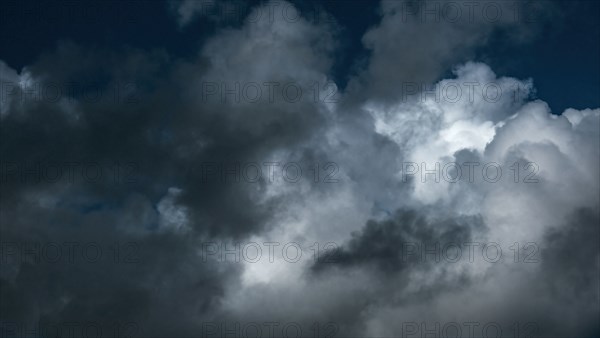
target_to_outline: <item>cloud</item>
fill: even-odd
[[[430,84],[441,79],[442,75],[455,64],[471,58],[476,54],[477,48],[484,46],[497,32],[504,32],[516,43],[527,39],[556,12],[552,6],[540,8],[537,3],[521,4],[491,1],[477,2],[459,1],[448,4],[436,1],[382,1],[380,6],[381,22],[366,33],[361,40],[371,54],[368,65],[350,86],[358,88],[368,99],[378,99],[384,104],[393,100],[404,83]]]
[[[404,270],[414,263],[423,263],[421,252],[417,253],[416,246],[433,248],[437,245],[445,246],[445,245],[471,242],[471,231],[477,231],[484,227],[483,223],[476,217],[472,220],[466,219],[465,224],[461,224],[455,219],[436,221],[441,224],[429,224],[423,215],[417,215],[416,211],[406,210],[400,210],[389,220],[381,222],[369,221],[365,226],[361,233],[355,233],[348,244],[348,248],[336,251],[322,258],[314,267],[315,271],[339,266],[343,267],[348,266],[362,265],[366,268],[373,266],[378,270],[406,274],[411,274]],[[432,261],[438,260],[434,253]]]
[[[201,244],[211,240],[242,239],[272,227],[289,193],[266,193],[272,189],[266,174],[257,181],[226,184],[217,176],[207,178],[205,170],[211,164],[258,163],[262,167],[274,157],[281,161],[300,160],[311,154],[308,140],[328,125],[329,107],[307,96],[300,102],[287,102],[279,96],[277,104],[270,104],[266,95],[257,103],[213,104],[199,100],[203,83],[272,82],[301,86],[306,93],[315,82],[325,82],[331,62],[329,56],[330,32],[303,20],[289,27],[279,19],[271,23],[251,22],[237,29],[227,29],[207,42],[195,60],[173,60],[161,50],[145,51],[132,49],[108,50],[63,42],[26,68],[30,82],[24,85],[32,95],[19,96],[22,102],[3,109],[0,137],[3,169],[1,227],[3,243],[12,247],[8,263],[2,267],[2,313],[12,313],[4,319],[34,325],[39,321],[81,322],[94,317],[108,335],[111,321],[136,322],[142,335],[194,335],[202,330],[202,321],[211,319],[227,287],[239,283],[242,271],[237,266],[225,267],[214,261],[203,262],[200,254]],[[22,245],[61,246],[71,242],[100,248],[105,255],[100,262],[79,261],[75,264],[45,260],[31,264],[18,255]],[[115,246],[135,258],[135,262],[113,262]],[[19,75],[2,63],[2,81],[19,82]],[[43,96],[44,90],[58,86],[61,90],[57,98]],[[49,179],[59,167],[59,179]],[[20,175],[33,167],[34,174]],[[280,48],[279,55],[266,53]],[[248,61],[256,61],[255,67],[248,67]],[[21,95],[19,87],[10,95]]]
[[[2,266],[0,274],[2,320],[34,324],[41,320],[54,323],[98,321],[107,337],[114,322],[136,324],[126,328],[134,336],[199,336],[211,324],[261,323],[298,324],[306,334],[317,326],[344,337],[397,336],[409,329],[456,323],[465,331],[464,322],[495,323],[510,333],[516,320],[538,334],[591,335],[598,333],[598,238],[600,109],[569,109],[558,115],[536,94],[534,80],[497,75],[489,65],[476,61],[476,51],[500,31],[518,44],[533,38],[545,21],[527,22],[505,14],[492,21],[486,11],[466,17],[467,2],[458,2],[464,16],[431,21],[431,8],[421,2],[381,2],[381,21],[365,33],[361,42],[372,54],[343,90],[332,82],[342,27],[301,16],[292,22],[279,10],[271,19],[253,20],[273,8],[273,2],[251,7],[237,25],[221,25],[188,59],[175,56],[162,49],[106,48],[64,41],[18,72],[0,61],[0,81],[14,85],[2,104],[0,129]],[[213,254],[206,258],[207,242],[231,248],[240,243],[279,243],[272,260],[228,262]],[[211,2],[186,1],[169,3],[181,28],[204,14],[201,5],[227,6]],[[267,162],[278,172],[289,162],[300,166],[302,174],[294,183],[279,175],[273,180]],[[297,245],[303,254],[293,264],[281,249],[286,243]],[[250,182],[239,167],[250,164],[262,169],[258,179]],[[478,8],[500,6],[504,14],[513,12],[505,3],[481,2]],[[55,262],[48,253],[61,247],[62,256]],[[538,20],[554,13],[554,8],[538,11]],[[102,258],[89,259],[100,247]],[[223,20],[216,13],[209,13],[210,20]],[[67,249],[77,252],[72,261]],[[278,8],[296,6],[282,2]],[[457,249],[463,254],[454,262]]]

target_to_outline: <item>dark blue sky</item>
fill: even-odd
[[[83,1],[52,1],[42,2],[7,0],[0,3],[0,44],[3,48],[0,56],[10,67],[20,70],[23,66],[33,63],[41,53],[54,49],[60,40],[69,40],[81,45],[107,48],[132,47],[148,50],[165,49],[171,56],[185,58],[194,55],[206,37],[225,25],[235,25],[240,23],[235,21],[217,24],[207,19],[196,20],[182,30],[178,27],[166,1],[148,0],[87,2]],[[479,49],[475,60],[488,63],[498,74],[520,78],[533,78],[538,97],[548,102],[554,113],[560,113],[568,107],[579,109],[600,107],[600,30],[597,19],[600,15],[600,4],[596,1],[547,1],[558,6],[560,19],[548,22],[533,40],[523,44],[515,44],[501,36]],[[334,15],[341,27],[340,46],[336,52],[334,70],[337,83],[343,87],[355,68],[368,54],[361,42],[361,38],[368,28],[378,23],[379,17],[376,2],[363,0],[342,0],[324,2],[294,1],[306,13],[311,13],[311,9],[318,4]],[[260,1],[248,1],[249,8]]]

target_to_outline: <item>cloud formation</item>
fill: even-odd
[[[115,322],[121,335],[142,337],[246,335],[246,329],[264,337],[285,335],[291,329],[315,336],[363,337],[432,335],[489,335],[500,330],[503,335],[588,336],[598,335],[599,296],[600,108],[554,112],[536,93],[534,80],[499,75],[475,56],[495,34],[507,34],[518,44],[534,38],[553,8],[538,11],[533,24],[506,14],[492,21],[487,12],[431,21],[422,2],[383,1],[380,6],[381,21],[364,34],[362,42],[371,55],[343,89],[333,82],[340,24],[300,17],[292,22],[277,10],[271,20],[249,20],[274,7],[272,2],[254,6],[238,25],[223,25],[190,58],[179,58],[160,49],[102,48],[64,41],[19,71],[0,61],[2,96],[0,135],[1,172],[0,229],[2,240],[0,280],[0,310],[4,333],[10,322],[29,328],[53,322],[64,336],[65,323],[98,323],[104,337],[114,336]],[[203,2],[185,0],[165,7],[182,28],[193,24]],[[263,255],[254,262],[238,243],[260,243]],[[492,1],[479,3],[483,7],[499,6],[504,14],[517,10]],[[297,8],[281,1],[279,8]]]

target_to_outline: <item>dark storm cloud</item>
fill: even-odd
[[[354,233],[351,240],[342,248],[335,251],[315,264],[312,269],[316,272],[336,267],[350,268],[354,266],[373,267],[376,272],[381,272],[385,274],[410,274],[410,269],[416,265],[427,265],[440,260],[441,248],[455,245],[463,249],[463,244],[471,241],[471,233],[483,231],[485,227],[480,217],[459,217],[429,221],[423,211],[407,210],[398,210],[390,219],[379,222],[371,220],[365,226],[360,233]],[[425,257],[426,250],[434,251],[432,257]]]
[[[482,309],[478,317],[503,323],[506,328],[513,323],[527,324],[528,329],[521,333],[538,337],[596,337],[600,332],[598,317],[600,313],[600,305],[598,301],[600,296],[598,267],[600,263],[600,250],[598,243],[600,236],[600,221],[597,210],[586,209],[578,209],[568,215],[560,228],[548,230],[543,239],[528,247],[522,247],[519,253],[521,258],[529,256],[538,258],[529,262],[519,274],[521,278],[513,280],[506,280],[501,276],[507,272],[500,269],[490,272],[489,279],[498,280],[499,285],[511,288],[511,293],[505,297],[502,303]],[[490,298],[495,292],[490,290]]]
[[[98,212],[85,215],[65,215],[59,220],[63,228],[69,223],[68,229],[42,224],[39,220],[56,217],[61,210],[54,210],[51,215],[36,212],[31,219],[20,216],[19,222],[3,217],[3,223],[10,222],[13,227],[26,228],[39,236],[34,237],[3,232],[3,245],[2,308],[4,329],[12,322],[31,330],[41,327],[47,330],[42,336],[53,336],[51,327],[58,326],[59,336],[88,336],[80,330],[92,325],[100,327],[100,337],[114,337],[116,326],[121,330],[119,336],[145,337],[158,336],[192,336],[200,330],[198,322],[209,319],[211,311],[216,307],[228,281],[236,283],[237,272],[234,267],[227,268],[212,262],[200,262],[196,248],[199,237],[168,234],[152,234],[140,237],[124,235],[113,223],[118,223],[117,217]],[[76,333],[68,333],[68,325],[77,326]]]
[[[503,255],[509,259],[492,264],[485,277],[460,272],[459,262],[449,261],[443,250],[444,245],[454,243],[461,247],[464,261],[468,249],[464,244],[474,244],[487,229],[480,217],[461,217],[441,219],[433,222],[426,221],[426,215],[410,210],[400,210],[389,220],[379,222],[369,221],[361,233],[355,233],[343,247],[322,258],[312,266],[313,277],[322,282],[333,276],[345,276],[339,283],[354,300],[350,302],[340,299],[335,319],[343,333],[349,336],[366,329],[357,315],[374,306],[370,302],[376,299],[379,309],[390,308],[390,313],[382,312],[384,330],[402,336],[408,332],[407,327],[416,323],[418,329],[411,334],[423,333],[421,325],[431,328],[460,326],[469,321],[480,327],[487,325],[501,329],[504,337],[514,334],[515,327],[519,327],[519,334],[542,337],[569,336],[594,337],[600,332],[597,319],[600,312],[598,301],[600,297],[598,267],[600,260],[600,225],[597,210],[580,209],[570,215],[562,228],[549,230],[542,241],[530,243],[516,253],[505,250]],[[445,306],[441,300],[455,293],[459,299],[474,299],[481,291],[477,285],[491,283],[497,288],[488,290],[490,299],[495,299],[498,287],[511,288],[511,293],[492,307],[482,299],[475,300],[484,304],[476,313],[458,314],[451,320],[436,311]],[[357,292],[348,280],[359,279],[358,270],[366,272],[377,286]],[[412,283],[418,283],[420,275],[431,276],[427,283],[419,286],[417,290],[409,290]],[[513,280],[504,278],[515,271],[519,271],[520,278]],[[459,312],[467,309],[452,302]],[[507,249],[512,243],[500,243]],[[438,262],[435,258],[436,253],[442,258]],[[476,258],[470,265],[479,264]],[[424,313],[422,307],[431,309]],[[515,264],[513,259],[524,263]]]
[[[316,159],[326,162],[324,154],[307,143],[314,135],[319,135],[329,122],[316,102],[306,99],[299,102],[279,101],[272,105],[263,97],[259,103],[209,103],[200,101],[203,82],[233,87],[236,81],[276,81],[295,84],[308,92],[309,79],[297,78],[306,71],[293,62],[287,74],[279,69],[259,79],[255,73],[243,78],[227,78],[226,70],[235,75],[250,66],[247,61],[254,58],[241,59],[237,69],[219,69],[214,61],[241,57],[237,48],[245,32],[230,32],[215,43],[230,44],[231,50],[209,49],[193,60],[177,60],[159,50],[149,52],[133,49],[112,50],[63,42],[20,73],[21,78],[3,79],[3,109],[0,138],[3,167],[1,229],[3,246],[2,285],[2,319],[33,327],[40,321],[52,323],[95,321],[103,327],[103,336],[109,336],[112,323],[137,323],[135,336],[195,336],[200,332],[201,322],[215,312],[226,287],[238,283],[239,269],[201,260],[199,254],[200,243],[209,239],[243,238],[269,228],[276,206],[285,203],[285,195],[274,199],[265,198],[268,178],[266,171],[257,182],[223,182],[218,175],[207,177],[203,170],[207,164],[259,163],[261,169],[279,151],[286,150],[275,160],[295,160],[302,163]],[[293,43],[274,36],[274,43],[290,44],[290,53],[300,53],[312,71],[327,66],[315,44],[329,36],[301,21],[296,28],[310,34],[305,45],[303,36],[292,36]],[[78,261],[72,264],[63,260],[49,262],[42,249],[69,248],[66,243],[99,247],[104,255],[100,262]],[[115,244],[134,256],[135,262],[114,262]],[[105,174],[98,181],[78,173],[91,163]],[[35,246],[42,261],[31,263],[19,255]],[[57,181],[48,179],[46,168],[52,173],[58,165],[64,173]],[[123,176],[115,180],[115,163]],[[66,176],[67,168],[75,170],[74,178]],[[315,184],[307,174],[302,182]],[[279,57],[285,63],[288,55]],[[270,27],[258,28],[270,32]]]
[[[473,244],[475,235],[485,232],[485,225],[480,216],[431,216],[435,212],[422,210],[402,209],[380,221],[369,220],[361,231],[353,233],[351,239],[336,250],[329,251],[311,266],[311,280],[315,283],[329,284],[334,279],[339,285],[338,292],[348,297],[340,297],[326,305],[334,315],[330,319],[339,325],[339,336],[357,337],[359,332],[368,332],[363,315],[376,308],[411,306],[426,303],[445,293],[463,289],[473,282],[469,276],[460,272],[458,265],[468,260],[469,244]],[[411,284],[419,283],[420,276],[432,276],[426,285],[419,285],[418,290],[411,290]],[[351,282],[354,278],[359,285],[364,277],[371,282],[363,286],[355,285]],[[393,334],[400,335],[402,330],[398,330]],[[399,320],[411,320],[400,316]]]
[[[598,210],[582,209],[574,212],[568,220],[567,226],[563,229],[550,230],[546,237],[545,248],[542,252],[543,266],[544,272],[553,277],[547,279],[558,288],[564,291],[577,293],[586,290],[590,290],[598,281],[598,275],[594,269],[588,269],[584,267],[590,267],[598,264],[598,260],[600,253],[600,248],[597,241],[600,235],[600,222]]]
[[[154,203],[172,186],[186,186],[180,200],[189,207],[198,229],[211,235],[242,236],[262,227],[271,212],[272,204],[258,205],[264,189],[266,173],[257,183],[225,184],[216,177],[206,178],[204,171],[209,163],[259,163],[263,171],[271,153],[279,149],[294,151],[295,146],[327,126],[326,118],[309,102],[291,103],[279,108],[268,104],[252,104],[244,106],[212,105],[189,101],[198,97],[202,88],[190,86],[196,78],[202,78],[209,64],[201,58],[196,66],[170,59],[160,51],[147,54],[135,50],[118,52],[82,48],[65,42],[54,52],[42,56],[39,62],[28,68],[35,83],[28,88],[48,89],[48,93],[30,100],[20,87],[11,92],[11,111],[2,122],[2,150],[4,163],[19,164],[21,168],[34,168],[37,163],[45,164],[100,163],[106,176],[98,184],[83,182],[101,198],[124,196],[132,190],[148,195]],[[132,164],[132,184],[107,184],[113,163]],[[8,196],[17,195],[19,188],[46,182],[37,182],[31,176],[21,183],[18,173],[8,178],[4,188]],[[66,102],[74,102],[73,110],[65,109],[63,101],[50,99],[49,92],[59,86]],[[309,151],[299,148],[300,154]]]
[[[575,210],[569,217],[563,229],[554,229],[549,231],[545,239],[541,253],[542,264],[539,279],[545,287],[541,293],[545,295],[552,295],[558,305],[553,306],[552,311],[539,311],[540,314],[548,312],[556,317],[547,319],[542,326],[547,329],[548,334],[562,331],[565,336],[575,332],[581,332],[581,336],[597,336],[600,332],[600,324],[598,320],[600,313],[600,277],[599,273],[600,265],[600,218],[597,210],[586,209]],[[570,314],[564,317],[564,309],[569,309]]]

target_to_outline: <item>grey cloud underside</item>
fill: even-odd
[[[56,54],[47,55],[31,70],[34,77],[71,84],[87,74],[94,78],[107,78],[114,82],[100,88],[101,92],[108,93],[120,83],[134,84],[138,88],[132,102],[116,104],[106,94],[102,103],[83,102],[80,119],[75,122],[56,104],[41,102],[28,103],[24,108],[15,107],[12,114],[2,121],[2,152],[4,161],[31,164],[42,161],[60,163],[84,163],[88,161],[100,163],[105,171],[113,163],[135,163],[135,183],[116,185],[107,177],[97,183],[83,182],[91,195],[87,198],[101,200],[113,198],[117,201],[134,191],[144,194],[154,201],[161,197],[170,186],[188,186],[181,199],[190,209],[197,221],[193,222],[200,232],[205,231],[211,236],[244,236],[260,229],[265,224],[271,209],[281,202],[271,201],[259,206],[259,198],[264,192],[264,183],[223,184],[220,180],[202,177],[203,163],[267,162],[267,156],[280,148],[296,154],[295,159],[300,161],[306,156],[314,157],[319,151],[312,150],[305,144],[309,138],[327,126],[327,119],[310,106],[293,107],[303,112],[270,109],[266,106],[254,105],[238,113],[239,121],[234,120],[224,111],[229,108],[224,106],[199,107],[181,99],[181,95],[190,89],[185,87],[186,78],[172,80],[159,78],[164,71],[177,76],[191,67],[182,63],[168,64],[163,54],[145,55],[140,52],[118,55],[114,53],[100,54],[67,44],[60,47]],[[9,180],[6,187],[8,196],[18,196],[31,179],[23,184],[17,180]],[[89,60],[91,66],[82,69],[79,63],[61,64],[59,60],[81,60]],[[128,60],[135,60],[136,67],[119,69]],[[194,75],[202,76],[204,67],[196,66]],[[10,203],[12,198],[7,198],[3,203]],[[263,174],[262,181],[268,178]]]
[[[113,184],[108,177],[98,183],[82,182],[75,186],[67,183],[22,183],[12,180],[2,185],[2,240],[6,242],[98,243],[105,254],[112,243],[135,243],[139,250],[139,263],[125,264],[80,262],[76,265],[50,263],[2,265],[2,308],[3,320],[24,322],[31,326],[38,320],[54,323],[95,321],[103,323],[105,333],[110,331],[113,322],[137,322],[146,336],[194,336],[201,332],[201,320],[209,321],[229,280],[236,281],[240,271],[200,261],[198,254],[200,242],[218,238],[242,238],[268,227],[273,209],[285,203],[285,198],[261,203],[259,195],[264,194],[264,183],[223,184],[218,180],[204,180],[202,176],[202,162],[253,162],[266,160],[266,154],[278,148],[297,150],[299,159],[318,152],[305,150],[300,142],[322,125],[323,119],[308,109],[301,116],[279,111],[257,131],[231,125],[222,111],[208,112],[179,103],[177,90],[155,77],[160,69],[166,67],[162,59],[139,54],[130,56],[136,58],[140,73],[125,67],[124,78],[151,84],[157,88],[142,91],[138,103],[129,105],[89,104],[82,109],[82,120],[74,126],[57,106],[42,103],[22,110],[14,109],[1,125],[2,160],[7,162],[32,163],[45,160],[60,163],[93,161],[101,164],[106,173],[112,162],[136,163],[135,184]],[[154,206],[170,186],[188,187],[178,202],[189,207],[193,236],[153,233],[158,217]],[[66,80],[77,76],[78,70],[68,65],[51,67],[57,74],[48,74],[42,62],[40,68],[32,70],[36,76],[53,78],[62,76]],[[76,47],[66,45],[59,55],[48,55],[47,62],[85,58]],[[60,196],[54,208],[47,210],[25,196],[47,194]],[[177,151],[197,142],[197,137],[208,145],[182,157]],[[102,203],[106,209],[83,214],[80,210]],[[86,69],[91,72],[117,68],[119,61],[106,67]],[[103,56],[90,54],[93,63],[100,65]],[[163,141],[165,131],[171,135],[170,140]],[[260,135],[270,135],[268,142]]]
[[[275,209],[284,207],[294,196],[265,199],[268,175],[263,174],[259,182],[224,183],[217,178],[204,178],[202,172],[205,163],[264,163],[279,150],[286,152],[275,160],[297,162],[306,166],[328,162],[327,155],[315,145],[330,122],[310,101],[278,107],[265,103],[239,107],[222,104],[199,105],[196,101],[202,88],[189,85],[203,76],[219,82],[221,74],[211,69],[210,60],[203,56],[191,61],[173,60],[162,51],[148,52],[136,50],[108,51],[96,48],[85,48],[66,42],[43,56],[27,69],[43,88],[56,83],[84,83],[105,95],[97,102],[84,98],[84,92],[68,98],[79,103],[74,116],[57,102],[27,100],[10,102],[9,114],[3,117],[0,129],[2,162],[32,165],[36,163],[99,163],[106,176],[95,183],[76,175],[74,184],[65,177],[55,183],[27,178],[23,183],[18,176],[2,183],[1,231],[3,243],[97,243],[109,261],[68,263],[7,261],[2,267],[2,320],[21,322],[32,328],[38,321],[55,323],[94,321],[101,324],[105,337],[112,333],[112,323],[136,322],[140,330],[128,330],[136,336],[198,336],[202,331],[202,323],[213,319],[226,288],[239,284],[240,267],[201,261],[199,253],[201,242],[244,238],[268,229],[275,221]],[[171,187],[186,187],[175,203],[185,207],[191,232],[177,234],[160,228],[160,216],[155,207]],[[115,243],[134,243],[136,263],[115,265],[106,254]],[[133,183],[112,182],[110,168],[115,163],[135,163]],[[111,90],[122,84],[134,85],[135,95],[116,103]],[[39,205],[38,199],[50,198],[52,207]],[[282,78],[269,78],[273,81],[296,80],[284,73]],[[238,71],[247,67],[247,60],[241,60]],[[304,175],[303,182],[313,184],[310,176]],[[15,97],[24,93],[18,88]]]
[[[426,219],[424,214],[419,214],[414,210],[398,210],[390,219],[380,222],[370,220],[361,232],[353,235],[346,248],[336,250],[316,263],[313,269],[318,273],[337,266],[344,268],[356,266],[373,267],[375,271],[394,273],[410,273],[410,269],[416,265],[423,265],[426,271],[427,261],[422,260],[421,253],[416,254],[408,250],[416,250],[409,245],[418,245],[422,248],[435,248],[437,244],[441,247],[453,244],[461,246],[465,243],[471,242],[471,231],[483,231],[485,227],[480,217],[459,217],[431,222]],[[435,255],[429,259],[431,263],[435,262]]]
[[[367,271],[371,278],[377,280],[377,287],[361,294],[354,294],[355,299],[351,308],[346,303],[338,309],[340,316],[334,320],[346,325],[344,333],[350,335],[359,328],[350,325],[361,317],[345,317],[341,314],[347,312],[355,314],[367,311],[375,300],[380,307],[390,306],[398,312],[394,322],[384,322],[392,332],[403,333],[402,323],[426,323],[432,327],[437,323],[462,323],[460,315],[455,315],[454,321],[445,321],[433,310],[424,317],[419,307],[435,309],[440,306],[437,299],[452,293],[463,294],[467,289],[476,294],[480,278],[457,271],[456,251],[433,250],[438,244],[440,248],[461,247],[462,260],[467,260],[468,245],[476,243],[477,234],[485,233],[487,229],[480,217],[450,217],[443,219],[427,220],[427,214],[421,214],[413,210],[399,210],[391,219],[383,221],[369,221],[361,232],[353,234],[351,239],[341,248],[331,252],[312,266],[313,278],[319,280],[330,274],[340,274],[349,279],[353,278],[353,271]],[[545,234],[542,241],[538,242],[541,267],[535,273],[523,272],[519,280],[511,280],[511,287],[515,287],[515,292],[500,304],[488,305],[479,312],[463,319],[481,323],[498,323],[505,330],[515,323],[525,324],[526,331],[539,337],[568,336],[577,331],[580,336],[593,337],[600,328],[596,316],[597,310],[598,265],[600,261],[600,249],[597,242],[600,235],[598,210],[580,209],[569,215],[565,225],[568,229],[563,231],[551,230]],[[433,282],[421,285],[417,290],[409,290],[410,283],[420,274],[430,274]],[[501,275],[509,272],[499,267],[491,270],[486,278],[499,279],[499,288],[503,285]],[[465,304],[455,304],[456,310],[460,312]],[[475,261],[482,258],[474,254]]]
[[[110,322],[136,322],[139,326],[134,337],[200,337],[203,323],[299,322],[306,331],[315,323],[335,322],[338,337],[398,336],[404,322],[500,322],[504,328],[515,322],[535,322],[541,336],[595,336],[599,335],[599,198],[593,190],[598,187],[598,111],[588,110],[552,117],[540,102],[477,103],[458,107],[428,102],[400,102],[398,93],[404,81],[434,85],[451,69],[466,62],[497,32],[506,33],[520,43],[533,38],[544,21],[528,24],[509,22],[469,22],[427,24],[400,20],[400,1],[381,3],[381,22],[364,34],[363,43],[371,53],[366,66],[352,76],[347,89],[338,89],[339,100],[332,106],[306,98],[297,103],[260,101],[256,103],[201,102],[202,82],[296,82],[308,93],[315,82],[328,82],[335,62],[337,25],[309,22],[244,23],[240,28],[224,28],[202,46],[194,59],[178,59],[161,50],[149,51],[125,48],[114,50],[63,42],[18,73],[0,63],[0,80],[17,82],[26,75],[44,87],[56,83],[90,83],[107,94],[120,84],[131,84],[135,94],[127,103],[106,95],[96,103],[76,93],[67,103],[34,100],[10,101],[0,109],[0,151],[2,162],[99,162],[106,172],[115,163],[135,163],[134,181],[114,183],[109,175],[98,181],[20,182],[17,178],[1,182],[0,227],[2,242],[98,243],[106,255],[100,262],[26,262],[8,259],[0,270],[0,319],[25,323],[98,321],[104,325],[104,336],[111,336]],[[540,161],[539,185],[488,184],[480,179],[474,184],[438,185],[429,191],[420,185],[418,175],[403,182],[399,177],[403,161],[418,161],[422,154],[463,161]],[[266,241],[337,242],[338,249],[314,262],[309,258],[295,265],[231,264],[201,257],[201,242]],[[403,257],[402,244],[415,242],[425,246],[463,243],[498,240],[504,250],[515,240],[537,242],[540,264],[526,265],[433,262]],[[267,162],[299,162],[303,167],[335,161],[340,169],[338,184],[316,183],[306,171],[298,183],[272,184],[264,174],[259,183],[228,182],[202,176],[203,163]],[[470,63],[454,72],[458,79],[518,82],[531,87],[526,80],[498,78],[485,65]],[[135,243],[135,262],[114,264],[109,253],[114,243]],[[195,8],[188,1],[169,6],[181,28],[194,23]],[[458,147],[453,135],[459,135],[464,121],[473,133],[465,139],[490,138],[484,143]],[[550,16],[556,10],[551,6],[541,10],[539,18]]]

